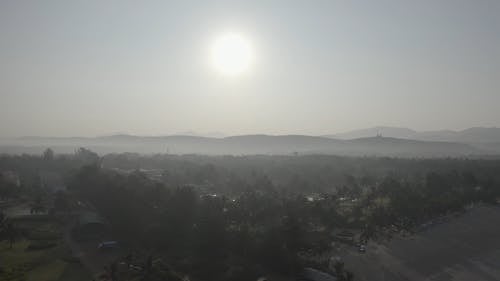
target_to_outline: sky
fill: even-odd
[[[320,135],[382,125],[414,128],[418,130],[459,129],[475,126],[500,126],[500,0],[347,1],[270,1],[89,1],[50,1],[1,0],[0,5],[0,137],[25,136],[95,136],[123,133],[141,135],[165,135],[186,132],[210,133],[219,132],[228,135],[253,134],[301,134]],[[253,64],[243,73],[230,77],[217,72],[210,58],[211,46],[218,37],[228,32],[240,34],[249,42],[253,51]]]

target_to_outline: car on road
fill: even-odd
[[[102,250],[109,249],[113,249],[118,247],[118,242],[116,241],[104,241],[98,244],[98,249]]]
[[[365,253],[366,251],[366,245],[362,244],[360,245],[359,246],[358,251],[361,253]]]

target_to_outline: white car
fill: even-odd
[[[361,244],[358,249],[360,253],[365,253],[366,251],[366,245],[362,244]]]

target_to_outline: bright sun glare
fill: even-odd
[[[217,38],[212,48],[212,62],[217,71],[224,75],[233,76],[241,74],[249,68],[253,59],[253,51],[249,42],[249,41],[239,34],[235,33],[227,33]]]

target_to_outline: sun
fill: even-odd
[[[211,51],[213,65],[217,71],[224,75],[231,76],[239,75],[248,70],[252,63],[253,59],[253,51],[250,42],[243,36],[237,33],[227,33],[216,38]]]

